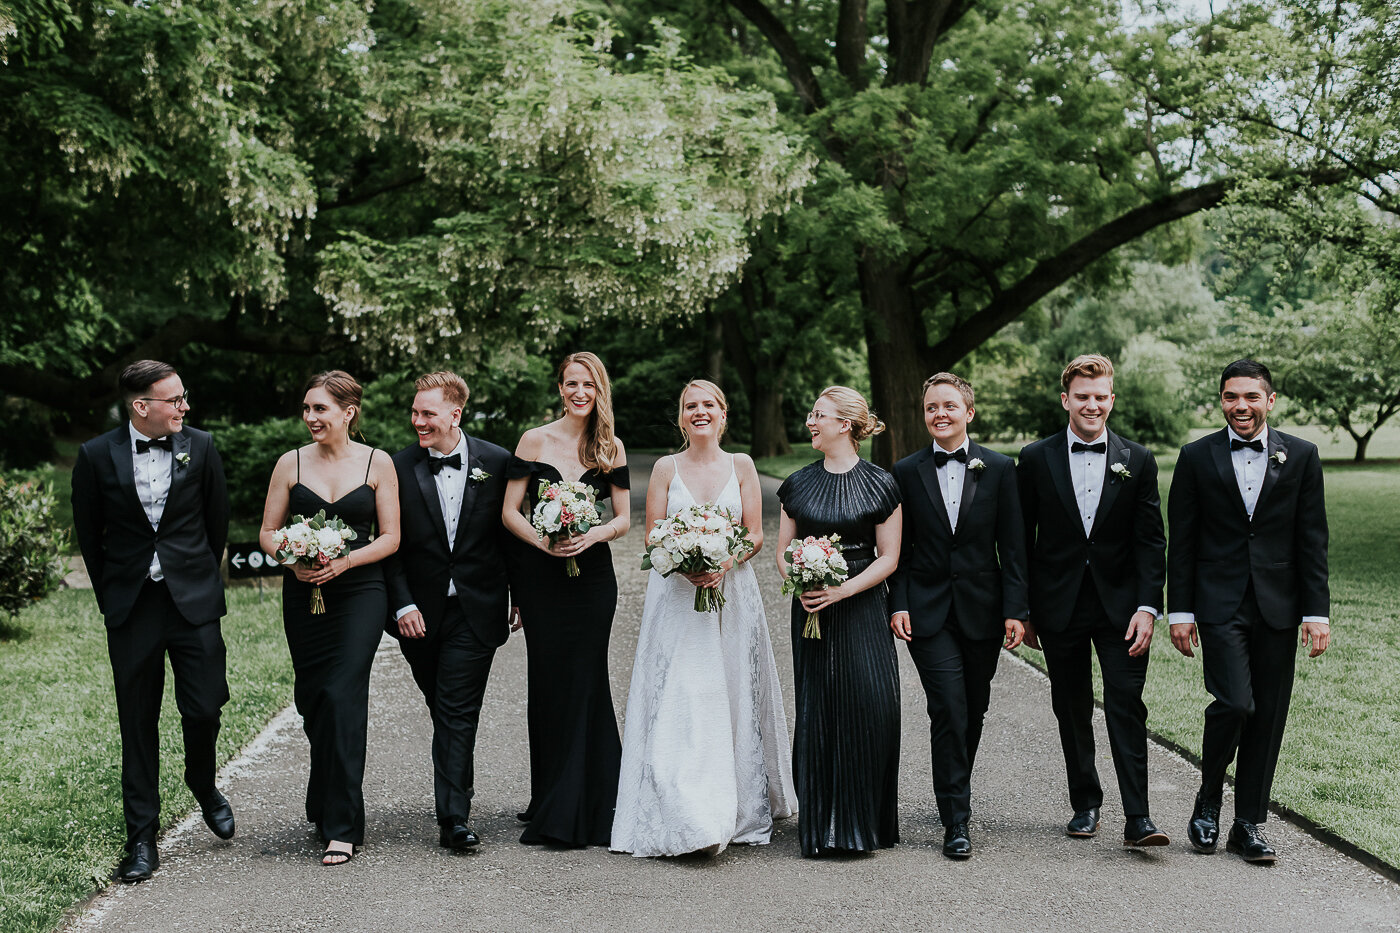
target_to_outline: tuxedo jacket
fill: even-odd
[[[209,433],[187,426],[172,436],[171,483],[158,529],[153,528],[137,495],[128,423],[82,445],[71,478],[75,533],[107,628],[124,624],[148,575],[153,554],[159,555],[161,569],[176,607],[190,624],[203,624],[220,618],[227,612],[220,566],[227,538],[229,511],[227,488],[221,460]]]
[[[1017,475],[1029,554],[1030,621],[1039,631],[1062,632],[1070,622],[1085,573],[1090,573],[1109,621],[1124,631],[1139,606],[1163,609],[1163,591],[1166,575],[1166,547],[1155,458],[1147,448],[1122,438],[1111,431],[1106,431],[1105,471],[1100,498],[1091,531],[1086,535],[1070,474],[1068,433],[1063,431],[1024,447],[1018,460]],[[1114,472],[1114,464],[1122,464],[1128,476]]]
[[[914,637],[938,634],[952,614],[961,633],[971,639],[1002,638],[1005,618],[1028,618],[1025,533],[1012,459],[972,442],[968,449],[968,460],[980,459],[986,466],[980,471],[967,467],[960,502],[957,530],[954,534],[939,485],[932,445],[896,463],[893,470],[903,501],[903,533],[899,565],[891,579],[890,612],[909,612]]]
[[[465,485],[455,539],[450,546],[434,477],[428,466],[428,450],[415,443],[392,456],[399,484],[401,541],[398,551],[386,560],[385,571],[390,600],[389,633],[399,635],[392,614],[413,603],[423,614],[429,640],[441,623],[448,606],[449,580],[455,585],[457,598],[469,625],[485,645],[498,648],[509,636],[509,586],[507,578],[507,533],[501,519],[510,453],[501,447],[468,435]],[[479,483],[469,478],[474,468],[491,475]]]
[[[1197,623],[1222,623],[1234,617],[1251,582],[1260,612],[1269,625],[1279,629],[1298,626],[1304,616],[1329,616],[1329,592],[1327,558],[1328,534],[1320,457],[1314,443],[1268,428],[1267,465],[1252,521],[1247,513],[1234,472],[1227,431],[1223,429],[1182,447],[1169,492],[1168,604],[1172,612],[1194,612]]]

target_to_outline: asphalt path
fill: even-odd
[[[68,929],[116,931],[276,931],[545,930],[565,926],[577,931],[909,929],[976,931],[1029,930],[1400,930],[1400,887],[1274,816],[1265,827],[1281,858],[1273,867],[1250,866],[1223,849],[1211,857],[1192,852],[1184,836],[1199,772],[1157,745],[1149,750],[1153,817],[1174,841],[1166,848],[1138,851],[1121,847],[1122,821],[1101,713],[1095,725],[1107,798],[1099,837],[1075,841],[1062,833],[1070,811],[1047,682],[1033,668],[1003,653],[973,781],[972,858],[964,863],[944,859],[931,782],[928,722],[919,681],[904,649],[899,650],[903,703],[899,846],[875,854],[814,860],[800,858],[795,820],[780,822],[770,846],[732,848],[717,857],[637,859],[598,848],[567,850],[522,846],[514,814],[528,802],[524,638],[517,634],[496,655],[480,728],[474,825],[484,841],[477,851],[457,855],[438,847],[433,812],[428,714],[393,641],[381,644],[372,679],[366,798],[367,844],[350,864],[323,868],[317,838],[301,814],[308,749],[294,710],[286,711],[224,771],[220,782],[237,812],[238,836],[219,842],[194,813],[160,840],[162,867],[149,883],[110,888],[69,920]],[[633,459],[633,530],[613,551],[621,589],[610,652],[613,698],[621,725],[647,576],[638,569],[648,460]],[[776,481],[765,479],[765,548],[757,565],[791,723],[792,703],[788,600],[780,596],[772,558],[777,524]]]

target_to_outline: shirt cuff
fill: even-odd
[[[410,612],[419,610],[416,604],[410,604],[396,611],[395,618],[396,623],[404,616]]]
[[[1170,625],[1183,624],[1194,624],[1196,620],[1193,610],[1192,612],[1172,612],[1168,614],[1168,620]]]
[[[1139,606],[1136,611],[1143,612],[1147,612],[1153,616],[1154,621],[1160,618],[1161,614],[1155,607],[1149,606]]]
[[[1312,623],[1330,627],[1329,617],[1321,616],[1304,616],[1301,621],[1304,623]]]

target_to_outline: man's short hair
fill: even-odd
[[[420,392],[436,388],[441,389],[445,401],[453,407],[464,408],[469,398],[470,393],[467,384],[457,373],[441,371],[421,375],[415,382],[415,391]]]
[[[132,401],[143,396],[156,383],[176,373],[175,368],[170,364],[153,360],[138,360],[125,367],[118,378],[118,385],[125,405],[129,406]]]
[[[1223,394],[1225,383],[1231,378],[1255,378],[1260,380],[1264,383],[1268,394],[1273,392],[1273,384],[1270,370],[1263,364],[1251,359],[1239,359],[1226,366],[1222,373],[1220,381],[1220,390]]]
[[[948,372],[939,372],[925,380],[920,395],[921,401],[931,387],[938,385],[948,385],[957,389],[962,396],[966,405],[970,409],[974,408],[974,390],[970,383],[958,375]]]
[[[1068,394],[1071,383],[1077,378],[1097,379],[1103,377],[1107,377],[1112,381],[1114,374],[1114,368],[1112,363],[1106,356],[1095,354],[1083,354],[1071,360],[1062,373],[1061,381],[1062,391]]]

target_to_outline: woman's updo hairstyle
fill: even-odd
[[[359,424],[363,392],[361,384],[352,376],[343,370],[332,370],[315,374],[308,380],[303,394],[314,388],[323,388],[328,392],[340,407],[351,411],[351,417],[348,426],[348,433],[356,433]]]
[[[834,385],[828,387],[821,392],[819,397],[829,400],[832,404],[834,417],[852,422],[850,434],[853,444],[858,445],[861,441],[885,431],[886,425],[870,411],[866,398],[857,390],[844,386]]]
[[[721,424],[719,435],[721,439],[727,427],[727,419],[728,407],[726,397],[722,389],[712,381],[704,379],[692,379],[683,388],[679,396],[677,424],[684,438],[685,446],[689,446],[689,436],[686,424],[685,397],[688,391],[693,388],[701,390],[714,398],[725,417]]]

